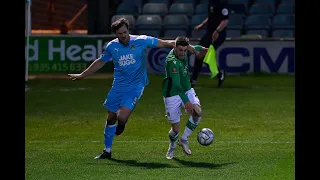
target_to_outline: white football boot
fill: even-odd
[[[178,141],[178,145],[182,147],[185,154],[190,155],[191,155],[191,151],[188,145],[188,141],[186,140],[179,139]]]
[[[174,155],[174,153],[175,147],[171,147],[171,144],[169,144],[169,146],[166,156],[167,159],[173,159]]]

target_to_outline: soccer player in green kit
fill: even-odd
[[[188,138],[198,125],[202,115],[200,101],[197,96],[194,89],[191,87],[188,64],[187,49],[189,45],[189,39],[186,37],[180,36],[176,38],[174,47],[168,54],[166,58],[166,72],[166,76],[162,84],[162,92],[165,106],[166,116],[172,126],[169,132],[169,137],[170,141],[169,148],[166,155],[166,159],[172,159],[174,156],[174,151],[176,147],[177,141],[178,141],[178,145],[182,147],[184,152],[188,155],[191,155],[191,151],[188,145]],[[189,120],[188,120],[183,134],[179,140],[178,139],[180,130],[180,118],[182,114],[181,107],[184,107],[186,111],[190,116]],[[204,56],[207,50],[207,48],[197,45],[193,47],[197,50],[196,56]]]

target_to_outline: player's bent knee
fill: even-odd
[[[107,125],[112,125],[116,124],[117,119],[107,119]]]
[[[118,124],[122,125],[126,124],[128,119],[120,116],[118,116],[117,121],[118,119]]]
[[[180,123],[180,119],[168,119],[168,120],[170,123],[172,127],[174,124]]]
[[[202,110],[200,105],[198,104],[193,104],[193,116],[200,117],[202,117]]]
[[[177,134],[179,134],[180,130],[180,123],[178,122],[179,123],[172,124],[172,130]]]
[[[126,107],[121,107],[118,112],[117,116],[118,124],[125,124],[129,118],[130,115],[132,111],[130,108]]]
[[[107,125],[114,125],[116,123],[117,119],[117,114],[109,111],[108,113],[107,120]]]

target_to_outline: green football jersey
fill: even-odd
[[[188,98],[185,94],[185,92],[191,89],[190,77],[189,72],[188,58],[187,54],[183,60],[177,58],[174,53],[174,49],[172,49],[168,54],[166,58],[165,66],[165,79],[163,80],[162,87],[162,92],[164,97],[169,97],[177,95],[179,95],[184,103],[189,102]],[[196,45],[197,46],[193,46],[197,51],[201,51],[202,46]]]

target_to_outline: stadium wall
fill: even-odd
[[[93,60],[97,58],[102,52],[105,45],[115,37],[111,36],[31,36],[29,46],[29,74],[60,74],[81,72],[91,64]],[[230,74],[240,74],[257,72],[287,74],[294,74],[295,70],[295,40],[247,40],[227,40],[217,51],[218,56],[217,61],[221,68],[225,69]],[[166,55],[171,49],[163,49],[153,48],[147,50],[146,56],[147,58],[147,72],[156,74],[164,72],[164,61]],[[105,73],[111,73],[113,70],[113,65],[109,63],[98,72]],[[190,54],[190,71],[192,71],[194,58],[194,55]],[[210,73],[205,64],[202,69],[202,74]],[[196,44],[199,42],[195,40],[191,44]]]

